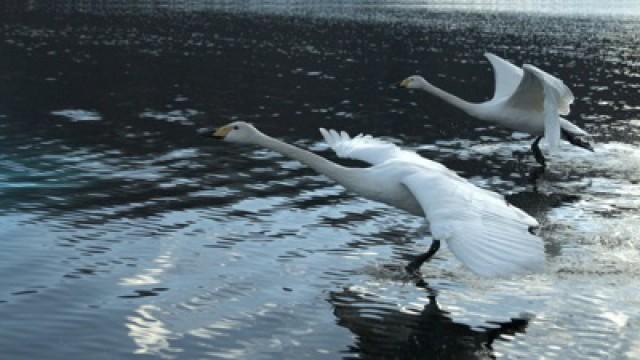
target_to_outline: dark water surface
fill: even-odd
[[[640,20],[632,16],[555,16],[486,12],[434,11],[431,7],[373,6],[352,16],[334,6],[314,14],[254,9],[250,14],[228,6],[223,11],[106,16],[38,12],[23,14],[0,25],[0,300],[0,350],[6,359],[123,359],[143,357],[174,359],[294,359],[379,358],[383,359],[554,358],[589,359],[640,357],[639,237],[640,221],[640,52]],[[540,220],[548,253],[545,273],[510,279],[482,279],[470,274],[445,248],[423,268],[424,282],[405,281],[400,268],[413,254],[426,248],[431,238],[421,230],[422,219],[357,197],[299,164],[262,149],[232,145],[200,137],[197,131],[238,119],[250,121],[266,133],[335,159],[320,140],[319,126],[383,136],[449,166],[482,187],[500,192]],[[565,80],[577,97],[569,118],[594,134],[596,153],[570,148],[551,159],[550,171],[535,187],[526,180],[533,159],[515,160],[511,152],[528,148],[531,138],[483,124],[430,96],[398,90],[392,85],[410,74],[420,73],[437,85],[468,100],[483,101],[493,94],[493,74],[482,54],[488,50],[520,64],[533,63]]]

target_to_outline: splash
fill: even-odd
[[[594,144],[594,153],[566,144],[562,144],[558,152],[548,156],[552,172],[570,172],[597,173],[604,172],[611,177],[628,178],[636,179],[640,177],[640,148],[633,145],[616,142]],[[468,150],[470,154],[489,156],[496,156],[508,160],[514,158],[514,153],[529,151],[530,141],[517,141],[515,142],[505,142],[486,144],[471,144]]]

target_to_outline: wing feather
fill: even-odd
[[[416,163],[420,162],[427,164],[431,167],[444,167],[439,164],[424,158],[414,152],[401,149],[394,144],[377,139],[370,136],[360,134],[352,138],[347,133],[343,131],[339,133],[333,129],[327,130],[321,127],[320,131],[326,142],[335,152],[339,157],[360,160],[375,165],[391,159],[399,159],[410,160]]]
[[[561,120],[560,115],[565,115],[569,113],[571,104],[575,99],[569,88],[559,79],[543,71],[532,65],[527,64],[523,66],[524,74],[520,83],[517,89],[508,100],[508,104],[514,108],[526,111],[534,111],[543,113],[544,123],[544,137],[551,151],[558,149],[561,137]]]
[[[495,88],[493,99],[506,98],[515,92],[523,76],[523,72],[520,68],[505,60],[491,53],[487,52],[483,55],[488,59],[494,70]]]
[[[534,73],[545,85],[545,97],[553,97],[557,103],[557,113],[561,115],[568,115],[570,111],[570,105],[574,102],[575,98],[570,89],[565,85],[563,81],[532,65],[526,64],[522,67],[526,71]]]
[[[521,210],[509,204],[494,193],[478,188],[471,183],[457,181],[437,173],[418,172],[406,177],[403,182],[420,203],[428,221],[434,238],[447,242],[448,247],[458,259],[475,273],[484,276],[498,276],[542,271],[544,265],[544,246],[542,240],[528,231],[529,227],[538,225],[537,221]]]

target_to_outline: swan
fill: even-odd
[[[590,136],[587,132],[559,115],[568,115],[574,96],[568,87],[559,79],[543,71],[532,65],[526,64],[520,68],[493,54],[486,52],[485,56],[493,67],[495,79],[495,93],[491,100],[481,103],[470,103],[431,84],[422,77],[417,75],[410,76],[400,83],[401,87],[425,91],[442,99],[452,105],[462,110],[472,117],[536,136],[531,148],[536,160],[544,169],[546,165],[545,158],[539,147],[540,140],[544,137],[551,152],[557,151],[561,137],[574,145],[594,152],[590,143],[580,137]]]
[[[303,163],[360,196],[401,209],[413,215],[425,217],[430,226],[433,241],[428,251],[415,257],[405,268],[411,274],[417,272],[424,262],[433,256],[440,247],[440,240],[445,241],[452,253],[467,267],[480,276],[499,276],[542,271],[544,264],[544,242],[530,230],[539,225],[537,221],[523,211],[508,203],[501,195],[477,187],[441,164],[422,157],[414,152],[400,149],[396,145],[367,136],[359,135],[352,138],[345,132],[319,129],[325,140],[340,158],[350,158],[370,163],[372,167],[360,168],[345,167],[316,154],[265,135],[249,123],[239,121],[220,127],[213,133],[213,137],[229,142],[261,146]]]

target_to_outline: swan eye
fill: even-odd
[[[239,129],[237,125],[235,126],[233,126],[234,131],[235,130],[238,130]]]

